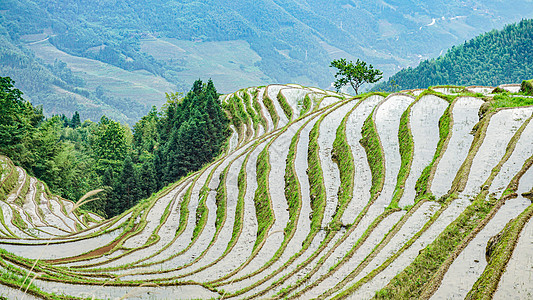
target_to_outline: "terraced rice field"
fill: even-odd
[[[0,222],[0,274],[1,295],[21,298],[26,289],[27,298],[162,299],[280,299],[355,299],[388,298],[455,299],[470,298],[523,299],[533,297],[531,285],[533,264],[531,257],[533,200],[533,107],[486,109],[493,87],[441,87],[390,94],[366,94],[357,97],[295,85],[273,85],[244,89],[220,98],[231,119],[231,134],[225,153],[199,171],[173,184],[119,216],[109,220],[75,209],[74,203],[50,194],[45,185],[15,165],[6,157],[1,157]],[[510,92],[517,92],[516,85],[502,85]]]

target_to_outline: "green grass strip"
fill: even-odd
[[[429,192],[430,180],[436,166],[436,163],[440,158],[444,152],[443,151],[447,145],[451,136],[450,132],[452,125],[452,115],[451,110],[453,106],[451,104],[445,111],[439,120],[439,141],[436,148],[434,156],[431,162],[422,172],[415,185],[415,189],[417,192],[417,197],[428,194]]]
[[[308,159],[308,171],[307,171],[310,189],[310,202],[312,211],[311,222],[311,232],[314,232],[320,229],[321,227],[326,200],[326,194],[325,185],[323,179],[323,173],[320,160],[318,139],[321,122],[327,114],[324,114],[315,124],[310,132],[309,136]],[[308,240],[306,238],[305,244]]]
[[[310,98],[308,94],[304,97],[303,101],[302,106],[300,113],[300,116],[304,115],[310,111],[312,105],[312,101]]]
[[[277,96],[277,99],[280,104],[280,105],[283,110],[289,121],[292,120],[293,112],[293,111],[287,100],[280,90],[280,91]]]
[[[239,136],[239,140],[241,140],[243,136],[243,127],[242,129],[243,122],[238,113],[236,109],[236,107],[233,100],[234,96],[230,96],[232,97],[227,101],[229,102],[224,102],[222,105],[227,114],[230,121],[236,129]]]
[[[370,195],[376,195],[383,187],[385,176],[385,167],[384,154],[373,118],[375,110],[374,110],[365,121],[362,128],[362,136],[361,143],[367,154],[367,159],[371,170],[372,178],[372,186],[370,190]]]
[[[279,121],[279,117],[277,113],[273,102],[272,99],[269,98],[268,93],[268,88],[265,88],[263,95],[263,103],[271,116],[275,129],[278,125]]]
[[[267,128],[267,122],[266,118],[263,114],[263,112],[260,104],[258,98],[259,94],[259,90],[257,89],[255,89],[251,91],[251,96],[252,94],[253,99],[252,103],[253,107],[257,113],[259,120],[259,121],[263,126],[265,129],[266,132]]]
[[[493,108],[512,107],[517,107],[528,106],[533,105],[533,98],[525,97],[511,97],[510,95],[504,94],[498,94],[500,95],[496,95],[493,97],[494,101],[491,104]]]
[[[216,191],[215,200],[215,204],[217,208],[216,213],[215,228],[215,232],[219,232],[225,221],[227,208],[227,196],[226,183],[227,173],[229,169],[230,165],[228,165],[223,172],[222,171],[219,177],[219,184]]]
[[[352,200],[354,191],[353,190],[354,187],[355,171],[354,159],[351,147],[348,143],[346,135],[346,127],[349,117],[364,99],[361,99],[359,103],[354,106],[344,117],[336,131],[336,137],[333,143],[332,154],[332,159],[338,166],[340,177],[340,182],[341,182],[338,194],[338,203],[335,216],[333,218],[330,226],[336,230],[339,230],[342,225],[341,219],[348,204]]]
[[[389,299],[393,298],[400,299],[416,299],[420,298],[424,287],[430,280],[452,253],[468,235],[487,215],[495,204],[494,201],[487,201],[484,196],[479,195],[470,206],[469,206],[439,235],[437,239],[424,249],[420,253],[410,265],[400,273],[393,278],[386,287],[377,292],[374,299]],[[454,197],[450,197],[445,201],[450,202]]]
[[[247,91],[248,90],[242,90],[242,98],[247,113],[250,117],[252,121],[254,130],[257,131],[258,127],[261,122],[260,118],[254,110],[251,105],[251,101],[250,96]]]
[[[253,252],[260,245],[261,245],[274,221],[274,214],[271,205],[271,201],[269,191],[269,181],[268,179],[270,172],[269,153],[267,145],[259,154],[256,166],[257,170],[257,182],[258,186],[254,196],[254,203],[255,205],[258,224],[257,238],[253,248]]]
[[[505,271],[505,268],[511,257],[518,241],[521,232],[533,215],[533,204],[531,204],[516,218],[510,221],[498,236],[498,240],[494,246],[491,254],[488,260],[488,264],[483,272],[473,286],[471,290],[467,295],[465,299],[492,299],[493,296],[497,289],[498,284]]]
[[[401,162],[400,169],[397,176],[397,183],[395,189],[389,208],[399,208],[398,203],[402,196],[403,195],[405,183],[409,175],[411,167],[413,157],[414,153],[414,145],[413,138],[410,127],[409,122],[410,114],[412,106],[417,102],[415,101],[403,112],[400,119],[400,123],[398,132],[399,150],[401,158]]]

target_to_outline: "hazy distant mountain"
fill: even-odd
[[[188,89],[194,79],[211,77],[223,93],[244,86],[291,82],[327,88],[332,80],[331,59],[341,57],[363,59],[383,70],[387,77],[405,67],[417,65],[420,60],[437,56],[450,47],[482,33],[533,15],[533,2],[525,0],[505,1],[381,1],[371,2],[359,0],[262,0],[251,2],[242,0],[174,1],[107,0],[103,1],[55,0],[4,0],[0,5],[0,50],[2,75],[13,77],[34,103],[43,104],[46,112],[71,112],[76,109],[83,110],[82,117],[96,118],[103,113],[122,120],[137,120],[151,105],[164,103],[164,92]]]

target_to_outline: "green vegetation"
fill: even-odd
[[[274,216],[271,205],[271,201],[269,191],[269,180],[270,168],[268,146],[258,155],[256,167],[257,173],[257,182],[258,186],[255,193],[254,200],[258,225],[257,237],[253,249],[255,250],[265,239],[268,232],[274,221]]]
[[[306,95],[303,100],[302,107],[300,112],[300,116],[304,115],[310,111],[312,105],[312,101],[309,96],[310,95]]]
[[[358,107],[358,103],[346,114],[336,132],[336,137],[333,143],[332,155],[332,159],[337,165],[339,169],[340,179],[341,184],[339,189],[337,210],[332,222],[331,226],[337,229],[342,225],[340,220],[344,212],[346,207],[353,197],[353,189],[355,174],[354,158],[353,157],[352,150],[346,139],[346,127],[348,119],[353,111]],[[358,101],[365,101],[362,99]]]
[[[533,20],[523,20],[518,23],[510,25],[499,31],[494,30],[479,36],[463,44],[452,48],[445,54],[435,59],[422,61],[418,67],[405,69],[390,77],[387,83],[377,85],[373,89],[385,89],[393,80],[399,89],[426,88],[430,86],[445,84],[452,84],[465,86],[470,85],[497,85],[505,83],[520,82],[526,78],[533,78],[533,72],[530,67],[533,63],[533,59],[530,54],[533,50],[533,46],[530,41],[533,37]]]
[[[322,227],[323,212],[324,212],[326,200],[326,192],[323,177],[323,173],[320,160],[318,140],[320,125],[325,115],[323,115],[314,125],[309,135],[308,162],[308,168],[307,172],[309,180],[310,192],[310,199],[312,212],[311,221],[311,232],[315,232]]]
[[[261,124],[261,122],[260,118],[253,108],[252,108],[250,96],[247,91],[248,90],[244,90],[240,93],[242,93],[242,99],[244,103],[246,110],[247,114],[250,116],[254,130],[257,131],[258,129],[259,124]]]
[[[280,104],[280,105],[283,110],[289,121],[292,120],[293,112],[291,106],[288,104],[287,100],[280,91],[277,96],[277,99]]]
[[[269,98],[267,90],[269,90],[266,88],[263,95],[263,102],[270,115],[274,125],[274,127],[278,127],[279,117],[277,113],[273,102],[272,99]]]
[[[520,234],[527,223],[533,215],[533,205],[529,205],[527,209],[522,212],[517,218],[511,220],[500,233],[490,240],[487,249],[487,256],[488,264],[485,269],[468,294],[465,299],[491,299],[496,290],[501,277],[505,271],[505,268],[512,255]]]
[[[405,182],[408,178],[413,157],[414,153],[414,144],[413,139],[410,128],[409,123],[410,114],[412,105],[417,102],[413,102],[403,113],[400,119],[399,131],[398,132],[399,149],[401,158],[401,162],[400,169],[397,176],[397,182],[393,196],[389,208],[398,208],[398,203],[401,198],[403,194]]]
[[[526,80],[522,81],[522,82],[520,91],[523,92],[528,95],[533,96],[533,80]]]
[[[367,154],[367,158],[372,174],[372,186],[370,192],[372,197],[381,191],[384,181],[385,175],[384,156],[382,148],[373,118],[375,110],[374,110],[365,121],[363,124],[362,133],[363,139],[360,141]]]
[[[215,197],[215,203],[217,208],[216,213],[216,219],[215,224],[216,232],[218,232],[223,225],[225,221],[227,208],[227,200],[226,181],[227,173],[229,166],[220,174],[219,181],[219,186],[217,187],[217,191]]]
[[[70,199],[78,199],[88,191],[105,186],[108,192],[101,199],[87,203],[83,208],[109,217],[117,215],[135,205],[140,199],[147,198],[159,189],[208,163],[220,153],[228,135],[228,121],[218,101],[219,96],[212,81],[204,85],[199,79],[188,94],[181,99],[177,93],[169,95],[167,104],[160,113],[154,108],[134,126],[134,134],[127,126],[103,116],[98,123],[87,121],[81,123],[78,112],[68,119],[65,115],[44,118],[42,111],[23,99],[20,91],[13,86],[13,81],[7,77],[0,77],[0,153],[10,157],[16,165],[23,167],[29,174],[46,182],[53,192]],[[4,187],[13,186],[16,182],[17,173],[6,177],[7,183]],[[29,180],[23,188],[23,196],[28,188]]]
[[[439,141],[436,148],[434,156],[431,162],[422,172],[415,186],[417,193],[417,198],[428,193],[428,186],[430,177],[435,166],[436,161],[440,158],[446,145],[450,137],[451,121],[452,116],[451,111],[452,106],[448,106],[439,121]]]
[[[351,62],[352,61],[347,62],[346,59],[342,58],[343,59],[333,60],[329,66],[337,69],[337,73],[335,75],[336,81],[333,83],[338,92],[342,87],[348,84],[352,87],[357,96],[358,91],[362,84],[366,83],[370,83],[370,84],[378,82],[382,77],[382,72],[376,69],[370,64],[367,67],[367,63],[358,59],[355,63]]]
[[[524,97],[516,96],[511,96],[506,93],[502,93],[504,94],[498,94],[493,97],[494,101],[492,103],[492,107],[496,108],[505,107],[513,107],[528,106],[533,105],[533,98]]]
[[[423,250],[420,253],[414,261],[403,271],[394,277],[387,286],[374,295],[376,299],[389,299],[394,296],[402,299],[409,298],[420,298],[422,291],[430,280],[453,251],[490,211],[495,204],[493,200],[486,200],[484,195],[479,195],[470,206],[467,207],[460,216],[456,219],[440,234],[438,238]],[[453,196],[447,199],[446,204],[454,200]]]
[[[299,139],[299,135],[300,131],[294,135],[291,141],[289,148],[289,152],[287,156],[286,162],[286,166],[284,178],[285,182],[285,197],[286,197],[289,209],[289,220],[287,225],[285,228],[285,236],[291,236],[296,228],[297,223],[299,214],[301,207],[301,197],[300,184],[297,176],[295,167],[294,165],[296,157],[296,149]]]
[[[234,102],[235,102],[235,97],[231,97],[227,103],[223,103],[223,108],[227,111],[229,112],[229,119],[237,131],[239,138],[243,136],[243,131],[242,133],[243,127],[243,122],[239,114],[237,113]]]
[[[257,113],[257,116],[259,120],[259,123],[262,124],[266,131],[267,123],[267,122],[261,108],[261,106],[258,99],[259,95],[259,91],[257,89],[253,89],[251,93],[253,98],[252,100],[253,104],[253,107]]]

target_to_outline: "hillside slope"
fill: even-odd
[[[132,124],[148,111],[152,104],[162,105],[165,101],[164,92],[186,91],[197,78],[212,78],[222,92],[231,92],[243,86],[293,82],[326,88],[331,84],[333,71],[328,67],[331,60],[343,57],[352,60],[359,58],[372,64],[389,76],[404,68],[418,64],[420,60],[435,57],[450,47],[489,30],[532,16],[533,2],[527,0],[491,1],[390,1],[372,2],[357,0],[294,0],[228,1],[124,1],[4,0],[0,4],[0,72],[13,78],[34,104],[44,104],[45,114],[80,112],[82,119],[98,120],[103,114]]]
[[[437,58],[421,62],[417,67],[405,69],[390,77],[388,82],[376,85],[373,90],[380,90],[422,88],[426,88],[430,86],[446,84],[461,85],[497,85],[512,82],[518,82],[533,77],[533,42],[533,18],[510,25],[499,31],[494,30],[479,36],[461,45],[452,48],[445,54]]]
[[[141,298],[299,298],[303,299],[372,298],[479,298],[484,295],[502,299],[511,295],[520,298],[531,294],[529,261],[533,207],[530,199],[533,188],[533,122],[533,106],[519,106],[531,99],[515,94],[519,85],[500,86],[510,91],[498,97],[490,93],[494,88],[435,87],[429,90],[413,90],[392,94],[365,94],[357,97],[296,85],[271,85],[245,89],[220,97],[231,117],[233,134],[228,143],[227,151],[211,164],[171,185],[119,216],[74,234],[48,240],[9,235],[2,230],[0,258],[4,276],[0,277],[4,295],[15,295],[26,274],[36,274],[29,291],[32,295],[53,298],[54,292],[77,297],[118,298],[130,293]],[[8,186],[3,176],[2,186],[9,198],[20,196],[35,202],[35,188],[24,189],[24,180]],[[14,206],[2,201],[2,226],[23,232],[29,231],[6,217],[13,208],[30,212],[31,208]],[[3,173],[12,178],[14,168],[3,158]],[[503,96],[517,107],[496,108]],[[31,227],[40,228],[33,219],[28,218]]]

